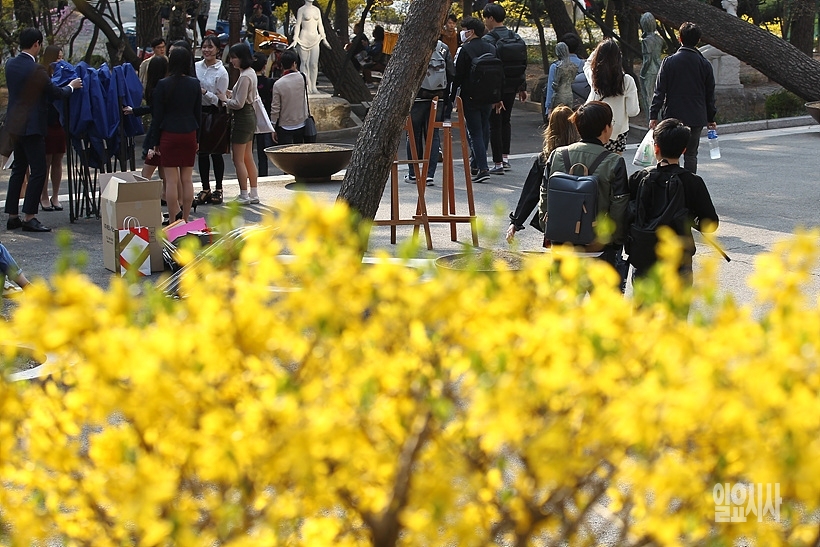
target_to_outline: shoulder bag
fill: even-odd
[[[305,83],[305,95],[308,113],[308,116],[305,122],[304,131],[305,143],[312,143],[316,142],[317,130],[314,118],[310,113],[309,101],[307,89],[307,83],[305,74],[302,72],[303,79]]]
[[[273,133],[274,129],[269,116],[265,109],[265,108],[257,89],[254,89],[255,96],[252,103],[256,117],[256,126],[255,133],[260,134]]]

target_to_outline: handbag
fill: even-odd
[[[226,107],[221,106],[203,108],[201,123],[201,132],[200,137],[199,152],[207,154],[225,154],[229,152],[231,123],[231,117]]]
[[[252,103],[256,117],[256,126],[255,133],[258,134],[273,133],[274,131],[271,121],[257,90],[255,97]]]
[[[309,99],[308,97],[306,75],[302,73],[303,78],[305,82],[305,94],[308,116],[306,120],[305,119],[304,132],[305,142],[310,143],[316,142],[317,132],[316,124],[314,119],[310,112]]]
[[[138,276],[149,276],[151,272],[151,267],[149,243],[150,239],[148,228],[142,226],[136,217],[128,216],[123,219],[123,228],[115,230],[116,234],[115,247],[117,272],[124,276],[130,271],[135,271]]]

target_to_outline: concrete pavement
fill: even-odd
[[[722,287],[742,302],[751,302],[752,294],[745,281],[751,272],[755,258],[800,226],[818,226],[817,151],[820,146],[820,128],[807,117],[777,121],[787,127],[739,132],[744,129],[756,129],[753,122],[720,128],[722,159],[711,161],[704,141],[700,157],[699,173],[708,185],[721,220],[717,238],[732,258],[732,263],[721,262],[720,281]],[[541,146],[541,113],[517,106],[512,115],[513,130],[512,169],[502,176],[493,176],[487,184],[474,184],[476,210],[481,228],[479,239],[481,248],[509,249],[503,236],[508,224],[507,214],[514,208],[533,156]],[[67,210],[63,212],[40,212],[37,217],[50,227],[67,231],[71,236],[70,250],[87,255],[85,272],[97,284],[105,288],[113,274],[103,268],[100,220],[92,218],[69,223]],[[55,233],[37,234],[4,230],[4,224],[0,229],[0,238],[30,277],[51,276],[62,251]],[[272,176],[260,180],[259,189],[262,205],[243,208],[243,217],[247,223],[259,222],[266,206],[281,207],[301,191],[329,203],[335,200],[342,176],[336,175],[333,182],[299,187],[290,176]],[[434,251],[421,250],[421,258],[458,252],[471,245],[469,225],[458,225],[458,242],[450,241],[449,225],[435,223],[432,228]],[[397,247],[390,244],[390,228],[374,227],[371,234],[369,253],[382,248],[394,255]],[[403,215],[410,215],[415,208],[416,193],[415,186],[399,182],[399,192]],[[542,235],[529,227],[517,235],[516,244],[519,249],[539,249]],[[441,168],[434,186],[426,189],[428,209],[431,215],[441,211]],[[455,166],[458,213],[467,213],[463,171],[458,156]],[[226,199],[239,192],[230,160],[226,158]],[[631,154],[645,131],[636,127],[630,134],[631,147],[625,155],[630,174],[638,169],[631,165]],[[389,182],[377,218],[389,218]],[[320,135],[338,142],[355,142],[355,135],[348,132],[337,136]],[[4,199],[9,170],[0,173],[0,199]],[[820,271],[815,270],[812,280],[814,297],[820,294]],[[412,227],[398,227],[398,242],[411,237]],[[192,217],[204,216],[220,207],[203,205]],[[697,258],[715,252],[700,242]],[[66,188],[60,200],[67,202]],[[195,187],[199,188],[198,177],[195,173]]]

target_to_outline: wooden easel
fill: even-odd
[[[458,116],[456,120],[437,121],[438,99],[432,99],[423,158],[419,158],[415,146],[410,146],[411,158],[406,160],[397,159],[393,161],[391,169],[391,212],[390,219],[373,221],[375,226],[391,226],[391,243],[396,244],[396,225],[414,225],[414,237],[418,237],[418,228],[424,226],[428,250],[433,248],[430,231],[430,222],[450,223],[452,241],[457,241],[457,233],[456,224],[461,223],[469,223],[471,227],[472,244],[478,246],[478,239],[472,181],[468,162],[469,154],[461,98],[456,98]],[[433,134],[436,129],[441,129],[441,140],[443,163],[442,214],[428,215],[425,196],[426,180],[429,169],[429,160],[436,151],[432,151]],[[399,185],[398,165],[412,165],[416,176],[416,185],[418,197],[415,215],[409,219],[400,218],[398,191]],[[452,128],[459,130],[464,166],[468,211],[467,215],[456,215],[455,183],[452,148]],[[415,142],[411,119],[408,117],[405,127],[411,143]]]
[[[425,157],[431,157],[432,137],[434,129],[441,129],[441,141],[443,160],[442,214],[426,217],[430,223],[436,222],[449,223],[451,231],[451,241],[457,241],[457,234],[456,223],[469,223],[471,228],[472,244],[477,247],[479,245],[478,238],[472,181],[469,163],[469,152],[467,142],[466,126],[463,115],[463,105],[460,97],[456,97],[457,116],[455,120],[437,121],[438,100],[434,99],[431,104],[431,110],[428,125],[428,132],[425,149]],[[456,209],[454,168],[453,164],[452,131],[453,127],[459,131],[464,169],[467,198],[468,215],[456,215]],[[428,163],[422,164],[423,170],[422,176],[426,178]],[[420,186],[420,201],[424,201],[424,186]]]
[[[424,227],[428,251],[433,248],[426,206],[423,196],[426,183],[427,160],[419,159],[415,147],[411,145],[412,158],[407,160],[398,160],[398,149],[396,157],[391,166],[390,185],[391,198],[390,219],[374,220],[373,226],[390,226],[391,232],[391,243],[396,245],[396,227],[400,225],[414,225],[414,238],[418,237],[419,225]],[[416,176],[416,184],[419,197],[417,201],[416,214],[411,218],[401,218],[399,207],[399,177],[398,166],[412,164],[417,175],[419,171],[418,165],[424,162],[422,177]],[[408,133],[411,142],[415,142],[411,119],[408,117],[404,128]],[[428,130],[428,140],[431,134]]]

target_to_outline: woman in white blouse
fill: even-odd
[[[605,148],[622,155],[626,145],[626,137],[629,130],[629,118],[640,114],[640,108],[637,87],[633,78],[623,72],[621,51],[617,43],[612,38],[607,38],[599,44],[584,66],[584,72],[591,86],[591,92],[587,101],[596,100],[606,102],[611,107],[613,114],[613,133],[608,143],[604,143]]]
[[[259,203],[257,187],[258,172],[253,155],[253,138],[256,127],[256,116],[253,105],[257,90],[257,76],[251,66],[253,61],[249,46],[243,43],[236,43],[229,50],[229,58],[233,67],[241,71],[232,91],[218,95],[219,99],[226,103],[227,107],[233,111],[233,123],[231,133],[232,158],[234,163],[241,194],[233,200],[242,205]]]
[[[207,128],[201,124],[200,147],[198,155],[198,164],[202,185],[202,189],[196,197],[195,202],[199,204],[211,203],[216,204],[222,203],[223,199],[224,153],[226,153],[229,141],[226,134],[224,139],[221,135],[206,135]],[[219,112],[219,99],[218,94],[225,94],[228,88],[229,78],[227,71],[218,57],[220,44],[217,36],[207,36],[202,40],[201,47],[203,59],[195,64],[196,76],[200,83],[202,94],[202,104],[203,120],[208,116],[217,116]],[[215,183],[215,191],[211,191],[209,176],[211,160],[213,164]]]

